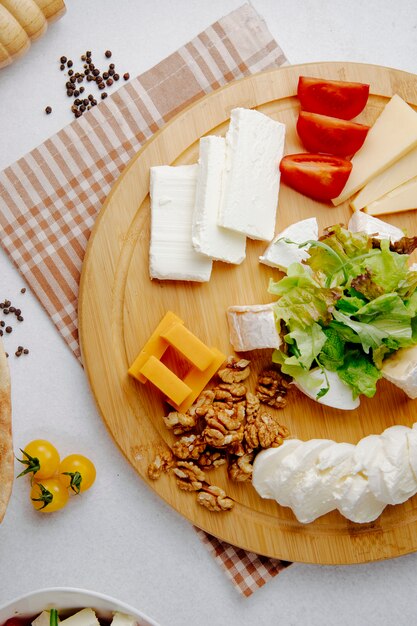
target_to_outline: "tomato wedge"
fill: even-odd
[[[306,149],[314,153],[321,152],[333,155],[345,157],[351,157],[360,149],[364,142],[370,127],[357,123],[319,114],[301,111],[297,123],[297,131],[300,138]]]
[[[285,156],[280,163],[281,181],[301,193],[316,200],[323,201],[329,201],[339,195],[346,183],[352,168],[352,163],[345,159],[334,156],[320,154],[300,153]]]
[[[351,119],[360,113],[366,105],[369,94],[369,85],[367,84],[343,81],[327,80],[316,78],[300,76],[298,84],[298,95],[302,109],[312,112],[331,116],[347,120]]]

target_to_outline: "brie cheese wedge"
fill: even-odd
[[[268,348],[279,348],[281,341],[277,328],[273,308],[273,304],[260,305],[232,306],[227,309],[227,317],[229,326],[230,342],[236,352]]]
[[[317,219],[313,217],[292,224],[277,235],[265,251],[263,255],[259,257],[259,261],[264,264],[272,267],[276,267],[285,272],[291,264],[295,262],[301,262],[305,260],[309,257],[308,250],[309,246],[300,247],[296,244],[301,244],[311,240],[318,240],[318,226]]]

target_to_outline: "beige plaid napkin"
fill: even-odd
[[[0,173],[0,242],[43,305],[74,354],[80,358],[77,330],[77,302],[80,271],[89,235],[95,219],[116,178],[145,141],[180,110],[202,96],[235,79],[287,63],[284,54],[272,37],[263,21],[250,5],[246,4],[209,27],[195,38],[156,66],[128,83],[102,102]],[[205,543],[243,594],[247,596],[284,568],[285,563],[244,552],[198,531]]]

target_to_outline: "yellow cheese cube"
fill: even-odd
[[[154,356],[150,356],[141,368],[140,373],[148,380],[154,384],[160,391],[166,395],[170,402],[174,402],[176,404],[182,404],[190,395],[193,390],[173,372]]]
[[[148,340],[143,348],[127,372],[142,383],[146,383],[146,379],[140,372],[142,367],[150,356],[152,355],[158,359],[162,357],[168,346],[166,340],[161,337],[161,334],[174,326],[183,325],[183,321],[171,311],[168,311]]]
[[[184,383],[192,389],[192,394],[185,399],[182,403],[169,402],[178,412],[186,412],[204,389],[208,383],[226,359],[226,356],[217,349],[213,348],[211,349],[213,361],[205,371],[200,371],[193,367],[187,374],[184,379]]]
[[[179,324],[176,324],[161,334],[161,337],[167,341],[172,346],[197,368],[202,371],[207,370],[213,359],[213,352],[199,339],[184,326]]]

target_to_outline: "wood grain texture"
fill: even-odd
[[[46,31],[49,23],[59,19],[66,11],[66,6],[64,0],[0,0],[0,68],[5,67],[24,54],[30,47],[31,43],[43,35]]]
[[[0,340],[0,523],[3,519],[11,493],[14,477],[14,457],[12,441],[10,378],[7,360],[1,339]]]
[[[149,481],[146,470],[155,453],[173,442],[161,419],[166,407],[155,392],[129,378],[127,369],[165,312],[170,309],[183,318],[188,328],[204,341],[231,354],[225,311],[229,305],[265,303],[272,300],[266,291],[270,276],[279,277],[279,271],[259,264],[258,256],[266,248],[266,243],[248,241],[246,261],[238,267],[215,263],[210,283],[204,284],[150,280],[148,272],[149,221],[149,167],[161,164],[189,164],[197,161],[199,138],[206,134],[225,134],[231,109],[237,106],[256,108],[287,125],[286,153],[303,151],[296,134],[295,127],[299,106],[295,96],[299,74],[370,83],[371,93],[368,105],[357,121],[369,124],[374,122],[388,98],[397,93],[413,105],[417,105],[417,81],[414,75],[377,66],[345,63],[318,63],[272,70],[231,84],[208,96],[179,114],[151,139],[125,169],[108,198],[98,218],[88,246],[82,274],[79,306],[80,338],[85,369],[101,415],[117,444],[141,477],[167,502],[196,525],[223,540],[258,553],[287,560],[329,564],[356,563],[398,556],[417,549],[417,496],[402,505],[387,508],[379,519],[370,524],[356,525],[334,512],[308,525],[299,524],[290,510],[258,497],[251,485],[230,483],[221,467],[210,475],[210,481],[223,487],[237,504],[231,513],[215,514],[197,505],[194,496],[177,489],[172,477],[166,476],[155,482]],[[357,411],[345,412],[321,406],[294,390],[286,408],[279,413],[280,421],[289,427],[292,435],[301,439],[319,437],[355,443],[368,434],[377,433],[394,424],[412,425],[416,404],[395,388],[382,380],[376,399],[363,399]],[[347,203],[335,208],[307,199],[283,185],[280,192],[276,231],[280,231],[294,221],[317,215],[320,228],[348,220],[351,213]],[[404,227],[410,234],[417,231],[417,215],[411,212],[388,218],[391,223]],[[271,350],[246,354],[252,361],[256,372],[270,361]]]

